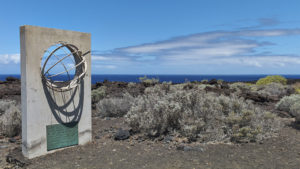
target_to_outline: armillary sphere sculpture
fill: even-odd
[[[86,60],[84,56],[89,53],[91,52],[89,51],[84,53],[84,54],[74,45],[64,42],[58,42],[55,46],[57,47],[52,51],[45,51],[49,53],[49,54],[46,58],[46,59],[41,69],[41,73],[42,79],[46,84],[48,87],[57,91],[67,91],[72,89],[78,86],[85,75],[87,70],[87,64]],[[64,71],[55,74],[51,74],[49,73],[51,69],[58,65],[59,64],[64,67]],[[52,80],[57,76],[61,75],[67,73],[68,77],[68,81],[64,81]],[[74,66],[67,68],[67,66],[62,62],[67,58],[71,58],[72,61]],[[52,65],[47,67],[50,67],[46,70],[46,66],[49,60],[52,57],[56,57],[57,61]],[[64,51],[64,56],[63,56],[59,58],[55,53],[61,49]],[[69,72],[74,69],[75,69],[75,74],[73,78],[72,79]]]

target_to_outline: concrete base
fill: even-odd
[[[84,52],[91,50],[91,35],[87,33],[46,28],[25,25],[20,27],[21,57],[21,84],[22,122],[22,151],[25,157],[32,158],[49,153],[47,150],[46,125],[61,124],[78,121],[78,141],[80,145],[87,143],[92,140],[91,119],[91,70],[90,68],[91,58],[90,54],[85,55],[88,66],[86,74],[80,85],[76,88],[66,92],[58,92],[50,89],[42,82],[41,73],[41,60],[45,51],[51,46],[60,41],[63,41],[74,45]]]

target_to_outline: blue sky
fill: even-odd
[[[1,1],[0,12],[0,74],[20,74],[19,37],[19,25],[31,25],[87,32],[92,33],[92,74],[99,74],[300,74],[300,9],[300,1],[294,0],[250,0],[246,1],[236,0],[170,0],[158,0],[98,1],[64,1],[60,0],[42,1]]]

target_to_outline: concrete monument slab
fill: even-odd
[[[85,33],[25,25],[20,27],[21,59],[21,84],[22,124],[22,151],[25,157],[32,158],[49,153],[53,152],[57,149],[78,144],[82,145],[90,142],[92,138],[91,123],[91,57],[90,53],[91,47],[91,34]],[[67,73],[73,69],[75,73],[71,78],[65,81],[61,82],[57,80],[53,80],[54,76],[60,75],[60,73],[55,75],[48,72],[49,70],[58,65],[62,65]],[[44,65],[41,63],[46,50],[53,45],[59,45],[56,49],[49,53],[49,57],[57,57],[57,62],[51,65],[50,63],[44,60]],[[68,69],[61,61],[70,56],[73,57],[75,67]],[[68,50],[69,54],[65,56],[54,55],[57,50],[62,48]]]

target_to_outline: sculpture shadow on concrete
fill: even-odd
[[[50,109],[57,122],[66,126],[71,127],[75,126],[80,120],[82,113],[83,109],[84,97],[84,80],[82,80],[78,86],[70,90],[66,91],[57,91],[47,85],[46,84],[45,80],[42,80],[44,93],[45,95]],[[78,95],[79,100],[75,102],[75,97]],[[63,104],[58,104],[58,103],[62,103]]]

